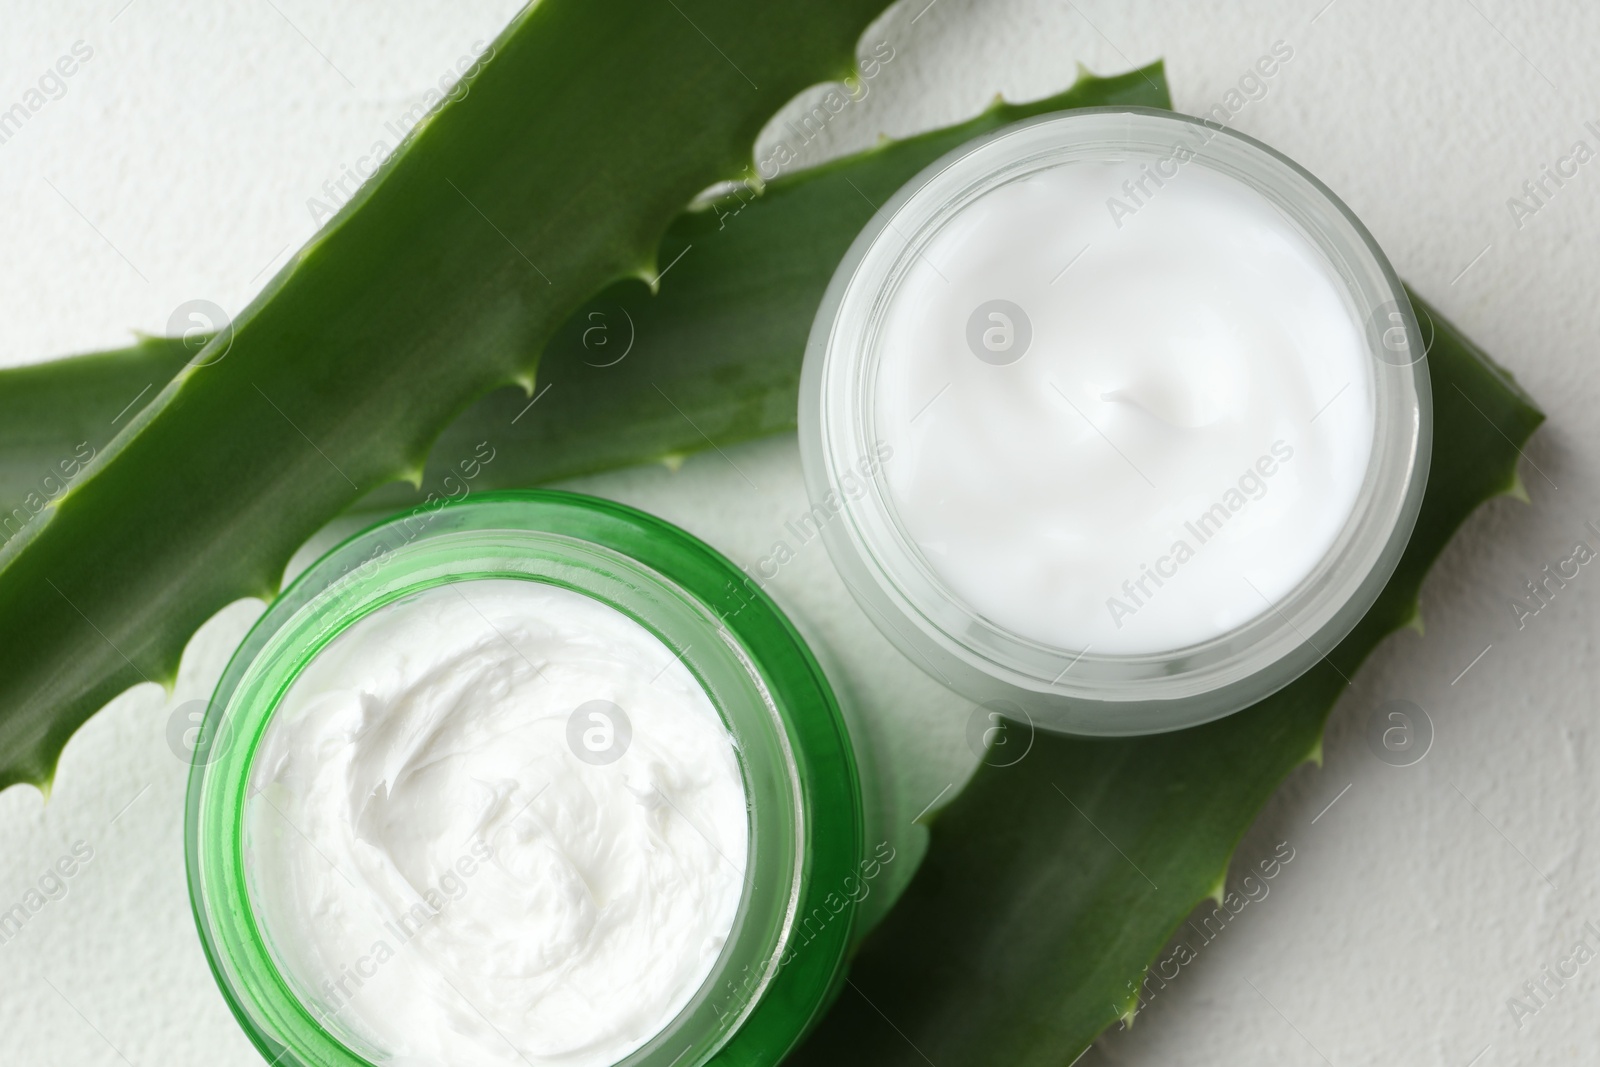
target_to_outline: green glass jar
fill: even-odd
[[[839,990],[855,923],[856,892],[876,862],[864,854],[861,787],[850,737],[826,678],[801,637],[775,604],[722,555],[674,526],[622,505],[570,493],[530,491],[490,494],[393,518],[348,540],[310,567],[272,604],[239,647],[216,689],[200,732],[189,783],[186,838],[189,887],[201,940],[222,991],[249,1038],[273,1064],[353,1067],[388,1059],[318,1003],[313,986],[287,968],[252,898],[253,869],[247,829],[253,766],[265,732],[293,682],[335,638],[374,611],[449,583],[510,579],[550,584],[591,597],[633,619],[661,641],[699,681],[733,739],[748,806],[748,852],[742,898],[724,947],[703,984],[666,1028],[620,1063],[633,1067],[776,1063],[797,1043]]]

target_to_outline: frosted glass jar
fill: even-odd
[[[1160,110],[1105,108],[1069,112],[1019,123],[957,149],[916,176],[873,216],[835,273],[815,320],[802,375],[798,426],[812,510],[839,571],[879,628],[926,672],[975,701],[1054,730],[1107,736],[1177,729],[1232,713],[1288,684],[1329,652],[1371,606],[1407,544],[1425,486],[1431,443],[1431,403],[1423,340],[1405,291],[1370,235],[1334,195],[1296,164],[1249,137]]]

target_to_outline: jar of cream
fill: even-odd
[[[1400,558],[1419,509],[1431,452],[1431,404],[1424,343],[1406,293],[1369,233],[1325,185],[1262,143],[1202,120],[1149,109],[1081,110],[1015,124],[956,150],[917,175],[873,217],[835,273],[815,320],[803,370],[799,417],[802,453],[814,515],[846,584],[886,636],[935,678],[995,711],[1069,733],[1119,735],[1183,728],[1238,711],[1291,682],[1331,650],[1370,607]]]
[[[497,1064],[548,1067],[776,1062],[795,1044],[841,983],[860,880],[874,874],[863,854],[861,789],[849,736],[823,672],[785,616],[726,559],[680,530],[625,506],[563,492],[493,493],[385,522],[341,545],[300,576],[258,621],[223,675],[202,727],[188,793],[187,844],[190,889],[204,946],[224,995],[255,1045],[274,1065]]]

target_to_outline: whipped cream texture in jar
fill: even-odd
[[[1430,405],[1424,348],[1410,302],[1368,234],[1332,194],[1292,162],[1244,136],[1182,116],[1146,110],[1088,109],[1020,123],[956,150],[911,181],[874,217],[836,273],[815,323],[801,386],[801,443],[813,505],[841,515],[823,528],[834,561],[884,632],[932,676],[995,710],[1070,733],[1127,734],[1187,726],[1243,708],[1296,678],[1344,636],[1376,598],[1408,539],[1427,475]]]
[[[621,1061],[667,1025],[702,985],[728,937],[742,894],[747,848],[746,801],[734,743],[705,692],[662,641],[620,611],[577,592],[540,583],[502,579],[453,583],[380,608],[338,636],[295,681],[261,740],[246,816],[253,900],[285,963],[329,1012],[401,1061],[603,1067]]]
[[[394,519],[350,540],[313,565],[268,609],[234,657],[209,707],[191,776],[188,833],[190,887],[202,940],[224,994],[256,1047],[277,1065],[524,1065],[528,1067],[700,1064],[724,1053],[740,1061],[777,1062],[799,1039],[842,981],[857,902],[839,892],[862,873],[864,819],[854,749],[825,676],[788,620],[735,566],[679,529],[623,506],[563,492],[496,493]]]

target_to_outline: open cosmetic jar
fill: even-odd
[[[1247,707],[1292,681],[1332,650],[1370,607],[1397,564],[1417,517],[1431,453],[1431,404],[1423,338],[1406,293],[1368,231],[1324,184],[1264,144],[1202,120],[1149,109],[1101,108],[1061,113],[1013,125],[959,148],[922,171],[875,214],[836,271],[815,320],[803,368],[799,410],[801,448],[813,516],[847,585],[880,630],[927,673],[992,710],[1054,730],[1091,735],[1139,734],[1192,726]]]
[[[721,555],[677,528],[625,506],[566,492],[494,493],[392,519],[347,541],[306,570],[264,613],[230,662],[202,722],[189,784],[186,840],[190,891],[201,938],[218,983],[249,1038],[274,1065],[502,1063],[531,1067],[779,1062],[811,1024],[840,985],[856,912],[850,885],[863,876],[863,810],[855,755],[833,694],[811,653],[780,610]]]

